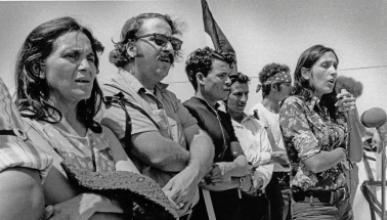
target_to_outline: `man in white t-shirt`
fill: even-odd
[[[290,219],[290,199],[289,176],[290,168],[279,124],[279,113],[280,106],[283,100],[288,97],[291,89],[291,79],[289,67],[285,65],[274,63],[265,66],[259,74],[259,79],[260,83],[258,86],[257,91],[262,90],[263,99],[262,103],[257,103],[248,113],[253,115],[264,124],[272,147],[271,161],[274,163],[274,168],[272,178],[266,189],[269,200],[269,214],[272,219]]]

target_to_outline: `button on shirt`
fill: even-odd
[[[345,174],[348,167],[345,162],[340,162],[335,166],[325,171],[318,173],[314,173],[307,169],[303,162],[307,159],[312,157],[322,151],[329,151],[339,147],[345,147],[348,134],[344,118],[338,116],[335,121],[329,116],[327,108],[319,105],[319,99],[313,96],[309,101],[305,101],[305,98],[298,96],[291,96],[285,100],[280,110],[280,125],[282,130],[292,169],[292,178],[291,185],[296,186],[304,190],[311,189],[332,189],[345,185]]]

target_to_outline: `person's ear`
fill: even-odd
[[[199,85],[204,85],[204,79],[205,77],[203,73],[202,72],[198,72],[197,74],[196,72],[196,78],[198,86]]]
[[[126,46],[126,50],[129,57],[133,58],[137,56],[137,48],[134,43],[135,42],[129,42]]]
[[[46,70],[46,66],[44,62],[40,62],[38,63],[34,63],[32,66],[32,70],[35,76],[39,77],[40,79],[44,79],[45,77]]]
[[[311,73],[310,69],[303,67],[301,69],[301,74],[302,78],[306,79],[304,80],[309,80],[311,77]]]

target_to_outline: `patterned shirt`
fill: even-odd
[[[280,110],[280,124],[284,139],[285,144],[291,164],[292,170],[292,177],[291,186],[298,187],[303,190],[316,189],[323,189],[328,190],[343,186],[345,183],[345,176],[348,166],[346,162],[340,162],[335,166],[322,172],[316,173],[311,172],[305,165],[303,161],[312,157],[322,151],[330,151],[338,147],[346,147],[346,143],[348,134],[346,124],[344,118],[338,115],[335,121],[330,117],[326,107],[319,106],[319,99],[313,96],[309,102],[303,98],[298,96],[292,96],[286,99]]]

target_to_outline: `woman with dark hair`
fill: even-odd
[[[16,67],[17,91],[17,104],[28,125],[27,132],[34,144],[39,146],[54,157],[54,164],[44,181],[44,194],[48,208],[48,215],[54,219],[58,218],[75,219],[97,219],[101,217],[105,219],[121,219],[122,215],[116,213],[122,213],[121,207],[105,197],[91,193],[85,193],[70,182],[61,164],[64,161],[78,168],[94,171],[114,171],[118,170],[138,172],[123,150],[119,141],[109,129],[100,125],[93,119],[101,107],[102,95],[96,79],[99,61],[97,54],[103,52],[103,47],[99,41],[95,39],[91,32],[71,17],[63,17],[45,22],[34,29],[27,37],[20,51]]]
[[[361,141],[356,129],[350,129],[355,123],[354,117],[350,117],[356,108],[355,101],[352,95],[345,90],[335,93],[334,88],[337,76],[338,59],[337,55],[333,49],[320,45],[315,45],[304,51],[299,58],[295,71],[295,87],[292,95],[286,99],[280,110],[280,124],[292,169],[291,176],[291,186],[293,198],[292,209],[292,219],[353,219],[352,210],[349,200],[349,189],[346,177],[351,166],[351,161],[360,161],[362,154]]]

